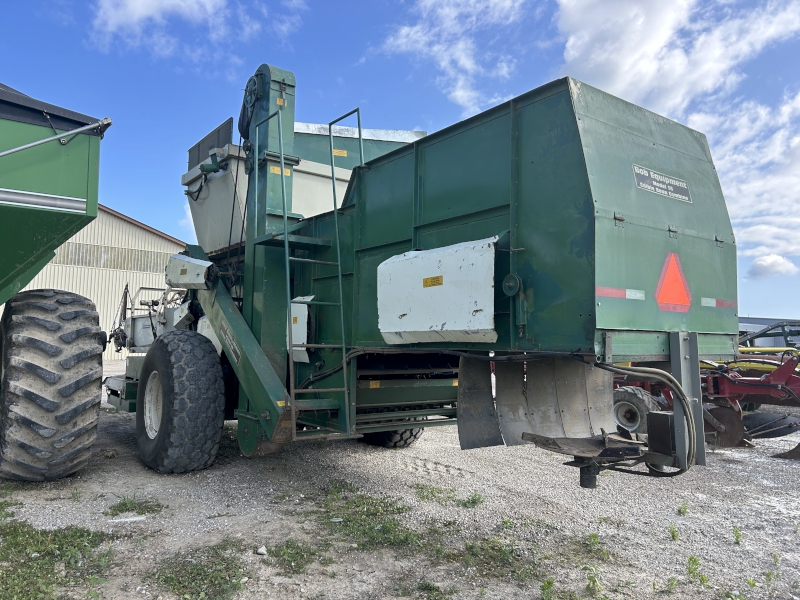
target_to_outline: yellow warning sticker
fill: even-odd
[[[277,105],[282,106],[286,103],[285,102],[284,99],[279,97],[276,101]]]
[[[454,379],[452,385],[455,387],[459,386],[458,385],[458,379]]]
[[[293,324],[297,324],[298,322],[298,318],[297,316],[293,316],[292,318],[292,322]]]
[[[372,388],[380,388],[380,381],[374,380],[369,382],[369,387]]]
[[[433,277],[423,278],[423,287],[425,288],[443,285],[443,275]]]
[[[181,268],[179,274],[182,275],[187,275],[188,271],[188,269],[186,268]]]
[[[348,154],[346,150],[339,149],[335,149],[334,148],[333,153],[334,156],[347,157]]]
[[[270,166],[270,172],[276,174],[280,174],[280,167],[278,166]],[[292,174],[289,168],[285,168],[284,170],[284,174],[287,178],[288,177]]]
[[[285,405],[285,401],[277,401],[276,404],[281,407],[284,407]]]

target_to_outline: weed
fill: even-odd
[[[284,543],[267,549],[268,554],[273,557],[278,567],[286,574],[291,575],[305,572],[305,568],[321,556],[321,552],[319,548],[306,544],[289,540]],[[322,551],[328,550],[329,544],[322,549]]]
[[[76,487],[71,490],[71,500],[75,502],[80,502],[81,498],[81,494],[80,490]]]
[[[756,579],[751,577],[746,580],[747,584],[751,590],[755,588],[757,584]]]
[[[772,596],[775,594],[777,582],[780,578],[780,572],[770,570],[765,573],[765,587],[769,595]]]
[[[483,503],[485,499],[481,495],[476,493],[472,493],[465,499],[457,500],[457,504],[461,507],[466,508],[474,508]]]
[[[103,514],[109,516],[117,516],[124,513],[133,512],[139,515],[152,514],[160,513],[166,506],[155,500],[147,499],[137,499],[135,493],[131,496],[124,495],[122,496],[116,496],[120,501],[110,506]]]
[[[608,550],[603,547],[598,533],[593,532],[587,535],[585,539],[582,541],[581,548],[588,556],[605,561],[609,560],[610,554]]]
[[[720,597],[724,600],[748,600],[745,595],[738,591],[733,591],[723,590]]]
[[[679,506],[677,510],[677,514],[680,516],[684,516],[687,514],[688,508],[688,503],[685,502]]]
[[[772,556],[774,565],[777,567],[780,566],[781,556],[781,555],[777,553],[773,553]]]
[[[22,503],[17,501],[9,500],[0,500],[0,520],[5,520],[11,518],[16,514],[8,509],[16,507],[21,507]]]
[[[675,591],[678,586],[678,581],[675,577],[671,577],[667,582],[664,587],[659,593],[666,594],[671,594]]]
[[[451,560],[463,563],[467,568],[471,568],[480,576],[487,576],[500,578],[510,577],[518,581],[526,581],[536,576],[536,570],[533,561],[526,557],[526,553],[512,542],[505,542],[497,538],[482,540],[476,543],[467,543],[463,551],[449,554],[445,557]]]
[[[401,524],[395,517],[408,511],[408,507],[400,504],[389,498],[378,498],[363,494],[356,493],[353,488],[332,487],[328,492],[317,515],[317,522],[331,531],[358,542],[358,548],[365,549],[381,546],[403,547],[421,543],[419,535]],[[331,518],[338,519],[332,523]]]
[[[587,583],[585,589],[590,596],[594,597],[602,591],[602,582],[603,584],[601,573],[599,567],[592,565],[586,565],[581,568],[587,575]]]
[[[217,545],[180,552],[160,564],[156,571],[147,575],[145,579],[153,582],[170,590],[183,600],[222,600],[229,597],[236,591],[242,588],[241,580],[243,575],[239,554],[245,550],[242,543],[227,539]]]
[[[669,528],[669,533],[670,531],[671,539],[676,542],[679,538],[679,532],[674,523],[672,522],[671,521]]]
[[[734,526],[733,529],[734,540],[736,545],[740,545],[742,542],[742,535],[740,530],[739,530],[738,526]]]
[[[416,589],[424,594],[424,598],[428,600],[445,600],[455,594],[457,590],[453,587],[449,588],[446,590],[442,590],[436,585],[427,581],[417,584]]]
[[[445,488],[424,484],[417,483],[411,486],[416,492],[417,498],[421,501],[432,501],[444,505],[451,501],[455,500],[455,488]]]
[[[0,520],[0,562],[3,566],[0,581],[0,598],[51,598],[55,586],[75,586],[87,581],[91,586],[98,581],[89,577],[101,574],[110,567],[113,555],[110,547],[104,550],[99,549],[104,542],[111,539],[109,535],[79,527],[71,527],[54,530],[37,530],[25,521],[10,521]]]
[[[543,581],[540,587],[541,596],[542,600],[556,600],[557,597],[554,588],[554,579],[551,577]]]
[[[515,526],[514,522],[511,519],[507,518],[503,518],[503,519],[500,524],[500,528],[505,530],[509,530],[514,528]]]
[[[692,555],[687,559],[687,571],[689,578],[697,581],[701,587],[707,587],[708,579],[700,570],[700,562],[698,558]]]

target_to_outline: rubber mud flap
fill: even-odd
[[[459,366],[458,395],[457,413],[459,441],[462,450],[500,445],[504,444],[499,425],[492,394],[490,361],[485,360],[461,357]]]

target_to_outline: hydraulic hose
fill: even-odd
[[[687,465],[685,469],[681,469],[673,473],[663,474],[667,476],[676,476],[686,472],[694,464],[696,457],[696,425],[691,407],[681,386],[672,375],[662,370],[646,367],[619,366],[596,363],[595,366],[604,370],[625,375],[644,376],[663,382],[671,389],[683,408],[688,434]]]

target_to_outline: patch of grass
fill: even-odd
[[[157,514],[167,507],[156,500],[150,499],[137,499],[135,493],[131,496],[124,495],[122,496],[116,496],[120,501],[110,506],[103,514],[109,516],[117,516],[124,513],[133,512],[139,515],[152,514]]]
[[[503,518],[501,522],[499,528],[505,530],[509,530],[514,529],[515,525],[515,524],[511,519],[507,518]]]
[[[100,548],[103,543],[112,539],[109,535],[79,527],[71,527],[54,530],[38,530],[25,521],[10,521],[0,520],[0,561],[3,565],[0,580],[0,598],[49,598],[53,596],[53,590],[57,587],[87,584],[91,587],[98,581],[96,577],[105,572],[111,565],[113,554],[110,546],[104,550]]]
[[[463,551],[450,553],[445,556],[450,560],[460,562],[465,566],[472,569],[480,576],[500,578],[509,577],[518,581],[527,581],[537,575],[537,569],[533,559],[527,556],[525,552],[513,542],[509,542],[496,538],[480,540],[475,543],[467,543]]]
[[[240,554],[245,550],[241,542],[228,539],[213,546],[199,548],[179,553],[161,563],[154,572],[147,575],[145,579],[165,588],[176,594],[182,600],[223,600],[242,588],[241,579],[245,574],[241,565]]]
[[[357,492],[352,486],[345,487],[333,486],[328,492],[317,515],[317,522],[331,532],[345,538],[355,541],[360,549],[368,549],[382,546],[397,547],[416,545],[421,543],[420,536],[400,523],[395,517],[408,511],[408,507],[386,497],[378,498]]]
[[[442,505],[446,505],[447,503],[455,500],[455,488],[445,488],[424,484],[417,483],[410,486],[415,490],[418,499],[424,502],[429,501],[436,502]]]
[[[304,573],[307,566],[322,557],[322,553],[329,548],[328,544],[321,548],[292,540],[288,540],[282,544],[267,548],[268,554],[274,559],[276,564],[284,573],[288,575]]]
[[[424,594],[423,598],[427,600],[445,600],[457,592],[456,587],[451,587],[446,590],[442,590],[436,585],[428,581],[425,581],[417,584],[416,589]]]
[[[670,531],[671,539],[676,542],[679,538],[679,532],[674,523],[672,522],[671,521],[669,528],[669,533]]]
[[[0,520],[5,520],[12,517],[16,514],[9,509],[22,506],[21,502],[10,500],[0,500]]]
[[[687,514],[688,508],[688,503],[685,502],[679,506],[677,510],[677,514],[680,516],[684,516]]]
[[[80,502],[81,498],[81,494],[80,490],[76,487],[71,490],[71,500],[75,502]]]
[[[465,508],[474,508],[483,503],[485,499],[481,495],[476,493],[472,493],[466,498],[457,500],[458,506]]]
[[[739,526],[734,526],[733,529],[734,541],[736,545],[741,545],[742,541],[742,536],[741,532],[738,527]]]

